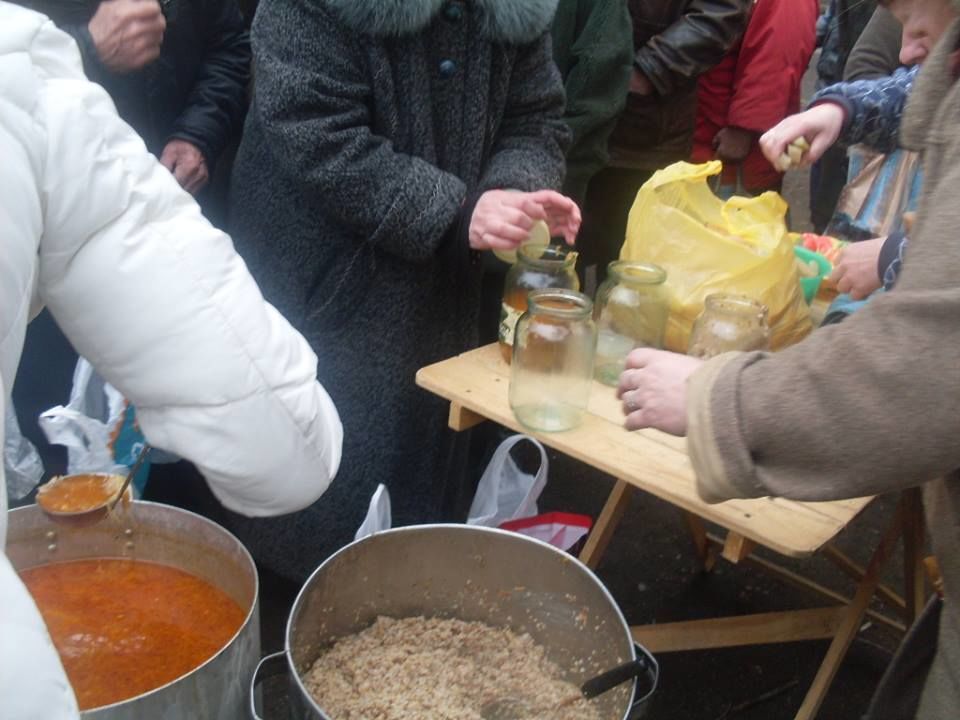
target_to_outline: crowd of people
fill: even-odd
[[[947,602],[934,601],[908,637],[877,693],[868,718],[943,719],[960,707],[960,615],[949,599],[960,590],[960,453],[951,395],[960,390],[954,346],[960,261],[951,238],[959,220],[952,197],[960,154],[957,118],[960,30],[956,0],[832,0],[822,14],[818,0],[268,0],[241,4],[231,0],[0,0],[0,214],[5,230],[0,257],[0,406],[33,392],[66,394],[28,352],[73,363],[72,346],[131,401],[149,443],[186,459],[152,474],[146,493],[207,514],[239,535],[262,569],[296,585],[355,534],[378,483],[390,488],[396,525],[456,519],[470,490],[467,436],[447,431],[445,404],[414,386],[416,369],[469,349],[487,334],[484,309],[500,301],[491,250],[515,249],[537,222],[580,250],[584,288],[590,294],[620,251],[632,199],[654,171],[679,160],[723,160],[718,194],[756,194],[782,185],[776,161],[794,139],[808,140],[813,220],[825,227],[846,177],[844,147],[861,142],[885,153],[902,147],[923,153],[923,195],[913,228],[849,245],[833,273],[841,291],[872,301],[845,320],[779,353],[728,354],[706,362],[658,351],[635,350],[619,385],[628,429],[653,427],[687,437],[700,492],[709,501],[769,494],[816,500],[857,496],[923,484],[934,547],[943,568]],[[77,707],[39,615],[0,552],[0,694],[10,718],[74,718]],[[819,44],[819,91],[801,114],[801,81]],[[54,320],[21,360],[29,320],[45,305]],[[6,492],[0,492],[0,548],[5,534]]]

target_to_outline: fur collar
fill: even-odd
[[[323,0],[341,19],[345,24],[356,31],[376,36],[397,36],[415,33],[426,27],[443,8],[448,0]],[[482,36],[494,42],[525,43],[532,41],[550,27],[559,0],[467,0],[468,8],[479,18]]]

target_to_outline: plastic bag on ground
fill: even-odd
[[[386,485],[380,484],[372,495],[366,517],[355,534],[354,540],[358,540],[378,532],[390,529],[392,524],[392,514],[390,496]]]
[[[537,515],[537,501],[547,482],[549,462],[545,449],[539,441],[527,435],[517,434],[507,438],[496,449],[481,478],[468,514],[467,524],[495,527],[506,521]],[[517,444],[526,440],[536,446],[540,453],[541,463],[535,475],[523,472],[517,465],[510,453]]]

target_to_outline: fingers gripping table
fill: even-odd
[[[923,527],[917,490],[904,492],[892,521],[864,569],[829,544],[873,498],[826,502],[802,502],[770,498],[707,504],[698,497],[685,441],[654,430],[628,432],[623,426],[623,412],[612,388],[594,382],[587,416],[580,427],[563,433],[532,433],[543,443],[612,476],[616,481],[580,556],[588,566],[596,567],[626,508],[632,492],[642,489],[680,508],[686,521],[698,556],[706,570],[712,567],[718,555],[732,562],[748,561],[831,600],[831,605],[821,608],[632,627],[634,638],[653,652],[663,652],[830,638],[832,642],[795,720],[813,719],[866,613],[902,633],[923,606],[924,590],[922,563]],[[419,386],[450,401],[449,427],[459,432],[488,419],[520,432],[530,433],[517,422],[508,404],[509,367],[502,359],[495,343],[420,369],[416,377]],[[857,588],[851,599],[751,553],[757,545],[788,557],[807,557],[819,551],[857,581]],[[906,590],[903,597],[880,583],[880,572],[902,535],[904,544]],[[875,593],[899,612],[901,620],[892,619],[868,608]],[[703,521],[710,521],[726,531],[724,538],[708,532]]]

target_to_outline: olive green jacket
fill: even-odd
[[[567,172],[564,187],[564,193],[582,204],[590,178],[606,165],[608,159],[607,142],[619,115],[625,106],[633,56],[632,26],[626,0],[560,0],[552,29],[553,50],[554,58],[563,78],[566,95],[566,108],[564,119],[573,133],[573,141],[567,153]]]

